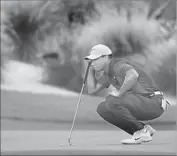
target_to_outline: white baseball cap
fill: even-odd
[[[110,48],[106,46],[101,44],[97,44],[99,45],[95,45],[91,50],[90,55],[86,56],[85,59],[88,60],[93,60],[98,58],[102,56],[111,55],[112,53],[113,52],[109,49]]]

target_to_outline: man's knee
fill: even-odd
[[[105,106],[104,108],[105,102],[101,102],[98,106],[97,109],[97,113],[101,116],[105,110]]]

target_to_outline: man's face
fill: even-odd
[[[92,64],[91,64],[96,71],[101,71],[105,68],[104,67],[106,61],[105,57],[99,57],[99,58],[92,61]]]

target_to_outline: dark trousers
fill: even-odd
[[[150,98],[138,94],[138,95],[126,93],[121,97],[114,97],[110,95],[107,96],[104,102],[100,103],[97,109],[97,113],[105,120],[110,123],[118,127],[128,133],[132,135],[133,135],[133,133],[144,128],[144,123],[140,122],[154,119],[160,117],[164,111],[161,107],[162,99],[162,97],[156,96]]]

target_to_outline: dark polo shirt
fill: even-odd
[[[142,67],[133,62],[123,59],[113,58],[110,63],[109,66],[109,70],[107,74],[104,71],[98,78],[98,83],[102,84],[106,87],[108,88],[110,84],[111,85],[112,85],[119,90],[123,83],[125,78],[126,72],[132,69],[135,69],[139,75],[137,82],[134,86],[132,86],[134,87],[127,92],[141,93],[145,93],[150,92],[159,91],[159,89],[155,84],[152,78],[144,71]]]

